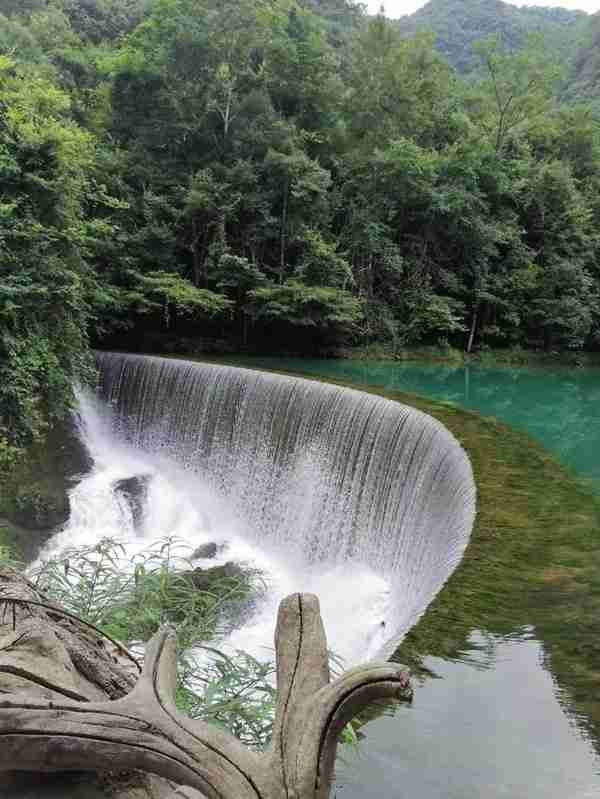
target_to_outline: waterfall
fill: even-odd
[[[365,393],[309,380],[232,367],[136,355],[98,353],[97,360],[100,373],[99,396],[110,408],[111,436],[139,458],[176,467],[185,501],[197,499],[196,512],[207,501],[220,502],[250,551],[260,552],[288,576],[279,581],[281,590],[315,590],[321,597],[326,625],[349,631],[360,625],[359,616],[368,610],[369,641],[352,642],[350,659],[359,660],[390,653],[423,612],[461,560],[475,517],[475,489],[470,462],[457,441],[439,422],[413,408]],[[369,608],[360,608],[366,582],[380,599]],[[152,513],[160,515],[161,497],[155,490]],[[157,477],[164,477],[163,467],[154,466]]]

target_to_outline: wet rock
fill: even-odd
[[[69,517],[70,509],[68,497],[66,493],[55,495],[51,495],[36,485],[26,486],[19,490],[14,499],[14,507],[13,518],[16,525],[38,533],[50,532],[65,523]]]
[[[137,529],[141,526],[143,519],[144,509],[147,499],[150,475],[138,475],[120,480],[115,483],[114,491],[121,494],[125,498],[131,509],[134,527]]]
[[[76,417],[72,415],[54,428],[50,436],[49,444],[56,450],[56,459],[60,459],[60,469],[65,481],[68,485],[74,485],[92,470],[94,462],[92,456],[83,442],[79,433]]]
[[[66,523],[70,514],[69,491],[93,466],[92,458],[80,439],[75,418],[70,416],[52,427],[46,438],[30,447],[25,456],[0,488],[0,515],[7,530],[9,542],[19,557],[27,562],[34,559],[40,549],[56,530]]]
[[[208,559],[212,559],[216,557],[219,548],[216,543],[212,542],[201,545],[192,553],[191,560]]]

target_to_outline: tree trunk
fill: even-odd
[[[279,281],[281,285],[284,279],[285,267],[285,245],[287,221],[288,195],[289,191],[288,182],[286,181],[284,189],[280,238],[280,258]]]
[[[192,231],[193,235],[192,242],[190,246],[193,258],[193,267],[194,283],[197,288],[201,285],[202,277],[202,260],[199,248],[200,238],[200,233],[198,227],[198,220],[194,217],[192,221]]]
[[[476,331],[478,319],[478,306],[476,306],[473,311],[473,314],[471,327],[467,345],[467,353],[470,354],[472,350]]]
[[[38,799],[59,796],[63,799],[105,799],[108,794],[115,799],[168,799],[176,787],[175,783],[131,769],[124,771],[117,762],[103,774],[93,771],[93,763],[82,763],[78,771],[67,775],[58,760],[54,774],[40,778],[42,761],[22,765],[6,756],[4,745],[8,699],[20,697],[31,706],[59,706],[64,702],[85,707],[94,702],[114,704],[132,690],[138,678],[140,668],[118,643],[109,640],[51,603],[24,578],[14,572],[0,569],[0,715],[0,795],[5,799],[20,799],[24,796],[34,796]],[[5,596],[17,597],[17,601],[6,602]],[[26,737],[22,748],[27,749]]]
[[[277,668],[278,701],[272,744],[265,753],[253,753],[221,729],[188,719],[175,708],[176,672],[175,634],[168,628],[162,629],[147,646],[143,672],[135,683],[135,666],[118,645],[110,644],[75,620],[65,618],[56,606],[37,606],[44,601],[26,581],[11,572],[0,572],[0,669],[3,697],[0,703],[0,770],[59,771],[93,770],[98,772],[142,770],[181,786],[172,796],[217,799],[323,799],[329,796],[338,738],[345,725],[374,701],[410,699],[409,677],[395,664],[371,664],[352,669],[330,684],[327,645],[316,596],[294,594],[281,603],[275,637]],[[92,675],[91,686],[86,687],[71,667],[76,660]],[[87,647],[98,651],[98,664]]]

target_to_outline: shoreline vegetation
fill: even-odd
[[[478,42],[469,34],[455,63],[439,53],[434,33],[409,28],[346,0],[0,0],[0,102],[3,110],[0,215],[0,471],[44,435],[74,405],[73,385],[94,380],[91,348],[172,350],[165,340],[219,342],[220,351],[298,352],[307,355],[365,351],[404,357],[426,345],[432,357],[457,360],[460,348],[482,359],[526,360],[520,348],[563,353],[567,363],[577,366],[600,349],[600,117],[578,71],[584,61],[593,68],[600,18],[582,15],[518,12],[508,5],[495,26],[488,23],[503,6],[473,7],[490,36]],[[442,19],[473,17],[466,0],[460,13],[448,0]],[[519,16],[520,35],[511,37],[508,13]]]
[[[117,346],[114,351],[134,352],[165,357],[174,357],[202,360],[234,359],[238,356],[272,357],[310,359],[319,358],[344,361],[419,362],[438,364],[486,366],[527,366],[531,367],[560,366],[577,368],[588,367],[600,367],[600,352],[591,352],[580,350],[555,350],[547,351],[516,346],[507,348],[482,347],[471,353],[449,345],[425,345],[396,348],[388,344],[377,343],[363,346],[343,347],[329,347],[312,354],[300,351],[257,351],[250,349],[244,350],[230,346],[224,341],[165,336],[154,338],[131,351]],[[109,347],[102,347],[98,349],[114,349]]]
[[[546,352],[518,347],[508,348],[483,348],[470,354],[453,347],[427,346],[400,349],[395,351],[390,348],[375,345],[361,348],[342,348],[334,352],[334,357],[346,360],[371,361],[426,362],[460,365],[512,367],[516,366],[543,367],[547,366],[586,367],[600,367],[600,353],[571,350]]]

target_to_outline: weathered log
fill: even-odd
[[[329,795],[339,732],[357,713],[376,700],[410,699],[409,677],[397,666],[388,663],[359,666],[330,683],[326,640],[316,596],[295,593],[281,603],[275,639],[277,661],[278,703],[272,745],[266,753],[252,753],[232,736],[203,722],[193,721],[178,712],[174,701],[176,682],[176,645],[173,630],[162,628],[147,646],[143,671],[132,690],[109,701],[99,701],[94,697],[71,698],[63,692],[55,692],[52,679],[41,685],[38,674],[33,676],[37,695],[18,685],[19,693],[0,694],[0,770],[59,771],[78,770],[143,770],[185,787],[177,790],[173,797],[193,797],[193,789],[209,799],[326,799]],[[0,675],[10,662],[27,604],[23,596],[17,603],[0,595],[4,609],[12,603],[13,610],[0,628]],[[11,621],[13,611],[20,617]]]

